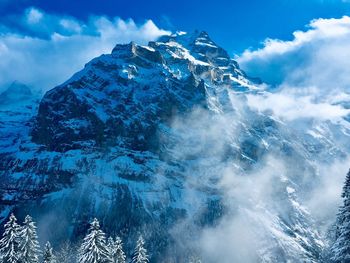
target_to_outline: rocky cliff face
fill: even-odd
[[[298,132],[269,115],[251,110],[246,103],[246,94],[263,94],[267,92],[259,79],[249,78],[227,52],[215,44],[204,31],[191,34],[180,33],[163,37],[147,46],[133,44],[117,45],[112,52],[94,59],[65,83],[48,91],[38,105],[35,99],[27,101],[26,111],[18,110],[12,104],[0,112],[3,118],[15,118],[14,121],[1,121],[0,138],[0,208],[2,221],[14,210],[21,215],[29,213],[38,219],[42,238],[58,242],[67,238],[76,240],[83,235],[89,221],[95,216],[99,218],[106,232],[120,234],[129,249],[139,232],[144,233],[153,262],[166,262],[171,259],[184,263],[188,253],[201,253],[201,249],[194,241],[200,237],[201,229],[218,225],[226,213],[239,212],[261,230],[257,238],[259,247],[254,253],[259,260],[265,262],[317,262],[322,243],[311,217],[301,204],[307,190],[317,179],[317,168],[312,160],[340,157],[345,153],[341,145],[316,139],[303,132]],[[278,173],[268,202],[252,199],[240,205],[235,194],[230,200],[221,184],[224,171],[228,167],[242,178],[261,169],[266,158],[271,155],[287,160],[285,171]]]
[[[127,147],[136,150],[148,150],[155,151],[159,148],[156,126],[160,123],[166,123],[178,112],[182,113],[191,110],[195,105],[206,107],[206,87],[205,80],[218,86],[223,84],[248,89],[250,84],[238,67],[237,63],[230,59],[225,51],[213,43],[204,31],[193,36],[164,37],[157,42],[153,42],[146,46],[139,46],[133,43],[126,45],[117,45],[110,55],[103,55],[88,63],[84,69],[62,85],[48,92],[44,97],[40,104],[37,123],[33,132],[33,141],[45,145],[51,150],[62,152],[73,149],[81,149],[87,142],[92,147],[100,148],[117,145],[123,141]],[[240,86],[239,79],[244,84]]]

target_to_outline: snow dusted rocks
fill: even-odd
[[[308,140],[271,116],[253,111],[246,104],[246,94],[259,94],[265,92],[260,80],[247,77],[226,51],[214,43],[205,31],[191,34],[181,33],[161,38],[144,46],[133,43],[116,46],[111,53],[95,58],[69,80],[47,92],[38,105],[33,100],[27,110],[17,116],[14,106],[0,113],[5,118],[14,118],[14,122],[0,122],[0,196],[0,220],[4,220],[14,210],[20,217],[28,213],[38,220],[39,234],[57,243],[68,238],[76,241],[84,235],[92,218],[97,217],[106,233],[117,233],[125,242],[126,250],[131,252],[131,242],[143,233],[152,262],[161,262],[161,258],[177,259],[184,263],[192,252],[206,255],[201,246],[202,229],[220,226],[220,220],[228,214],[241,214],[260,231],[256,238],[259,249],[251,253],[265,262],[316,262],[322,245],[316,229],[306,210],[300,203],[298,194],[311,185],[316,173],[312,160],[319,157],[322,151],[318,147],[330,148],[330,145]],[[284,172],[275,169],[276,178],[270,200],[257,199],[248,192],[232,192],[221,185],[230,169],[233,175],[247,176],[263,169],[268,155],[277,153],[288,162]],[[308,180],[300,176],[300,172],[310,174]],[[341,149],[332,149],[334,156],[341,153]],[[240,204],[239,200],[246,195],[248,201]],[[13,136],[8,135],[13,129],[17,131]],[[209,263],[218,259],[207,257]]]
[[[133,43],[125,45],[117,45],[110,55],[104,55],[89,62],[82,71],[74,75],[70,80],[48,92],[44,97],[40,104],[37,123],[33,132],[33,141],[45,145],[51,150],[63,152],[72,149],[80,149],[86,147],[102,148],[120,143],[122,138],[129,148],[137,150],[146,150],[158,148],[157,143],[156,125],[160,122],[165,122],[176,112],[182,112],[190,110],[195,106],[205,105],[206,96],[205,85],[206,81],[216,85],[225,84],[247,89],[254,87],[238,67],[237,63],[230,59],[227,53],[221,48],[216,46],[205,32],[190,35],[163,37],[157,42],[152,42],[147,46],[140,46]]]

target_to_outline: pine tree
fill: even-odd
[[[115,240],[115,247],[114,252],[115,250],[115,256],[116,260],[115,263],[125,263],[126,259],[126,256],[123,250],[123,244],[121,238],[117,236]]]
[[[115,241],[110,237],[108,240],[108,246],[110,253],[111,262],[116,263],[125,263],[126,259],[126,256],[123,250],[123,247],[122,240],[117,236],[115,240]]]
[[[18,263],[20,260],[20,251],[19,247],[20,243],[20,233],[21,227],[17,224],[17,220],[16,218],[12,213],[8,221],[4,226],[5,230],[4,229],[3,237],[0,241],[0,255],[1,253],[3,259],[2,260],[3,263]]]
[[[337,221],[336,239],[331,249],[332,259],[335,262],[347,263],[350,262],[350,169],[347,175],[342,193],[343,203],[340,209],[338,214]]]
[[[51,246],[50,242],[47,242],[44,249],[43,256],[43,263],[55,263],[57,262],[56,259],[55,255],[54,255],[52,246]]]
[[[107,247],[105,234],[100,228],[99,221],[95,218],[91,224],[88,235],[85,237],[83,242],[79,250],[79,254],[78,261],[80,263],[103,263],[110,262],[109,251]]]
[[[21,242],[20,244],[20,248],[21,262],[24,263],[35,263],[39,262],[39,258],[40,248],[36,231],[36,227],[35,224],[32,219],[28,214],[25,219],[24,224],[21,230],[20,235]]]
[[[145,242],[142,236],[140,236],[137,242],[137,244],[135,250],[133,254],[132,261],[132,263],[148,263],[149,261],[147,253],[147,251],[144,247]]]
[[[110,261],[113,262],[114,262],[114,247],[115,243],[112,237],[109,237],[107,241],[107,247],[109,255]]]

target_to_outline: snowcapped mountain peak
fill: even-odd
[[[142,46],[132,42],[128,44],[117,44],[111,54],[113,58],[118,60],[110,60],[110,63],[123,63],[128,64],[128,68],[132,67],[134,69],[139,67],[148,68],[160,67],[165,75],[170,74],[179,79],[188,78],[191,74],[199,81],[204,78],[212,82],[231,85],[235,90],[246,91],[257,90],[257,86],[262,82],[258,79],[249,78],[239,67],[238,63],[230,57],[228,53],[214,42],[205,31],[195,31],[192,33],[178,32],[174,34],[162,36],[156,41],[152,41],[146,46]],[[129,79],[132,76],[128,73],[126,73]],[[124,70],[124,72],[130,72],[130,70]]]
[[[258,84],[247,77],[235,61],[231,59],[225,50],[215,44],[205,32],[196,31],[192,34],[177,34],[163,37],[144,46],[133,43],[116,45],[110,54],[103,55],[94,59],[87,64],[84,69],[76,74],[69,80],[52,90],[47,92],[40,104],[36,125],[32,133],[34,142],[45,145],[53,150],[62,151],[85,148],[86,145],[98,147],[108,144],[115,145],[117,139],[128,133],[125,143],[136,149],[158,149],[156,141],[152,139],[153,145],[149,145],[150,138],[135,132],[135,125],[141,125],[150,130],[146,134],[154,137],[151,131],[155,121],[162,122],[170,118],[173,111],[187,112],[195,105],[204,105],[211,95],[224,87],[236,92],[249,92],[259,90]],[[110,123],[118,123],[119,129],[110,129]],[[152,117],[152,124],[147,122],[151,119],[143,117],[148,114]],[[225,91],[222,98],[227,97]],[[209,102],[210,108],[214,105]]]
[[[2,198],[1,214],[4,218],[17,207],[24,207],[25,212],[33,209],[38,216],[50,214],[51,226],[59,225],[52,235],[53,240],[68,236],[73,239],[82,234],[82,230],[91,217],[103,218],[103,224],[110,233],[125,232],[131,237],[144,230],[154,252],[152,263],[174,243],[159,246],[164,240],[169,241],[169,232],[179,221],[188,219],[199,227],[214,224],[221,218],[226,204],[216,183],[223,167],[237,167],[237,174],[247,172],[274,150],[283,158],[291,161],[291,170],[288,179],[276,183],[276,207],[267,203],[257,212],[251,206],[244,208],[259,222],[259,228],[264,228],[273,243],[264,245],[270,247],[269,256],[281,259],[273,262],[285,262],[280,258],[291,258],[293,262],[301,254],[310,259],[302,262],[315,262],[319,248],[317,232],[297,201],[297,194],[302,188],[299,175],[302,170],[313,170],[310,160],[317,157],[316,148],[327,154],[327,145],[308,146],[305,142],[267,114],[253,111],[246,104],[245,95],[260,92],[259,82],[250,79],[224,49],[219,46],[203,31],[196,31],[192,34],[182,33],[162,37],[145,46],[134,43],[116,45],[110,54],[104,54],[92,60],[69,80],[47,92],[40,102],[25,109],[0,111],[0,117],[8,121],[0,122],[0,175],[7,179],[1,181],[0,194]],[[25,87],[14,87],[10,92],[20,92],[27,93]],[[289,235],[295,227],[301,230],[297,236]],[[200,202],[191,203],[189,196],[198,197]],[[294,163],[298,163],[299,170],[294,171]],[[280,208],[290,207],[287,214]],[[62,210],[66,212],[62,221]]]
[[[224,49],[220,47],[213,41],[212,41],[207,32],[197,30],[190,34],[182,32],[167,36],[164,36],[158,39],[158,42],[163,43],[170,45],[174,45],[175,42],[180,45],[184,48],[188,50],[196,59],[205,63],[208,63],[214,66],[223,67],[228,66],[234,63],[230,63],[230,58],[228,54]]]
[[[191,33],[180,31],[170,35],[165,35],[159,38],[158,41],[161,42],[169,42],[171,41],[180,43],[185,46],[188,46],[193,45],[197,42],[200,43],[200,41],[204,42],[204,43],[216,45],[210,38],[208,32],[196,30]]]
[[[159,63],[162,64],[163,62],[161,54],[156,50],[149,46],[143,46],[139,45],[134,42],[130,42],[129,44],[117,44],[112,51],[112,57],[115,58],[126,59],[126,62],[135,63],[135,58],[139,58],[147,60],[155,63]]]

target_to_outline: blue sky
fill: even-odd
[[[179,30],[190,31],[197,29],[208,31],[214,40],[233,53],[239,53],[249,47],[255,48],[267,37],[287,40],[292,37],[291,33],[298,29],[302,29],[314,18],[339,18],[350,13],[350,1],[340,0],[221,0],[212,1],[188,0],[165,1],[145,0],[124,1],[120,0],[60,0],[56,1],[40,0],[0,0],[0,22],[7,20],[9,16],[22,13],[27,8],[33,6],[49,13],[72,16],[84,21],[91,15],[105,15],[109,17],[119,17],[123,19],[131,18],[138,23],[142,23],[147,19],[153,20],[158,27],[174,31]]]
[[[334,90],[334,82],[339,90],[349,89],[350,85],[350,45],[350,0],[268,0],[264,1],[252,0],[231,1],[227,0],[207,1],[192,0],[162,1],[149,0],[139,1],[101,0],[97,1],[67,0],[50,1],[46,0],[0,0],[0,91],[6,88],[15,80],[25,83],[40,90],[45,91],[65,81],[92,59],[104,53],[110,53],[115,44],[133,41],[144,45],[162,35],[180,30],[190,32],[196,29],[207,31],[215,42],[226,49],[249,75],[259,77],[266,83],[278,86],[281,84],[289,86],[316,86],[324,91]]]

